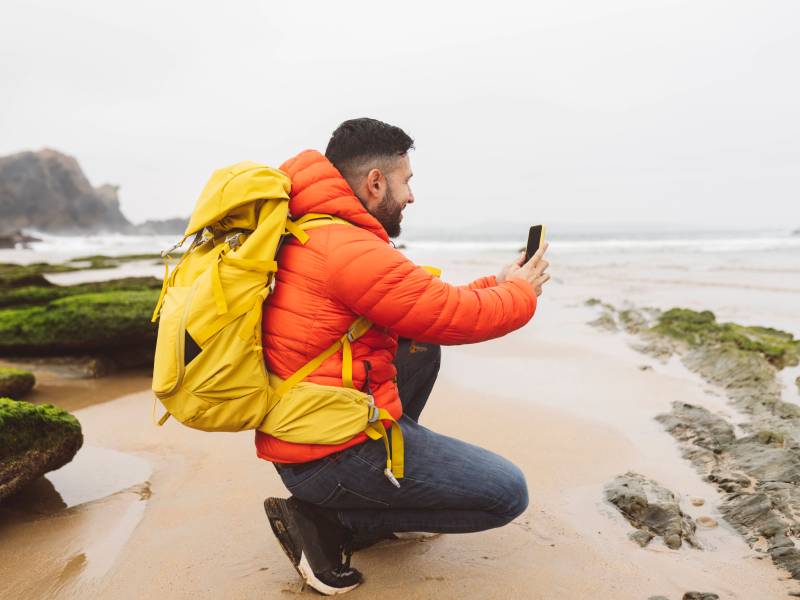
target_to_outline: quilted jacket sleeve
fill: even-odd
[[[482,277],[470,283],[465,286],[458,286],[463,287],[470,289],[483,289],[496,286],[497,282],[496,277],[494,275],[490,276]]]
[[[536,295],[528,282],[522,279],[511,279],[497,286],[492,277],[478,280],[476,287],[460,287],[449,285],[408,260],[403,254],[372,235],[332,238],[328,259],[329,289],[331,294],[357,314],[365,316],[375,323],[389,328],[400,336],[441,344],[473,343],[502,336],[521,327],[532,318],[536,305]]]

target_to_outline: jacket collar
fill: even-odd
[[[318,213],[334,215],[371,232],[388,243],[389,238],[384,228],[363,206],[341,174],[327,158],[316,150],[305,150],[293,158],[289,159],[280,167],[292,180],[289,208],[293,218],[298,218],[307,213]]]

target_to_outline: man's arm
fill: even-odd
[[[464,286],[458,286],[467,289],[485,289],[491,287],[497,286],[497,279],[494,275],[482,277]]]
[[[328,258],[329,288],[333,295],[357,314],[365,316],[375,323],[390,328],[400,336],[441,344],[473,343],[502,336],[523,326],[533,316],[536,305],[536,292],[525,278],[512,278],[500,284],[487,287],[458,287],[447,284],[411,262],[400,252],[366,232],[362,236],[342,238],[331,236]],[[490,283],[491,279],[484,279],[481,284]]]

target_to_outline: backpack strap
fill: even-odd
[[[295,385],[303,380],[314,371],[326,360],[342,348],[342,387],[354,388],[353,375],[352,343],[364,335],[374,324],[361,315],[350,325],[347,332],[316,357],[307,363],[279,385],[274,392],[279,398]],[[404,444],[402,431],[396,420],[387,410],[376,407],[373,403],[368,425],[363,432],[373,440],[382,439],[386,450],[387,460],[384,474],[394,486],[400,487],[399,479],[404,478]],[[336,223],[351,225],[346,220],[330,215],[314,213],[309,213],[294,221],[288,221],[286,234],[294,234],[303,245],[309,239],[305,231],[311,229]],[[442,273],[438,268],[425,266],[425,270],[437,277]],[[289,227],[288,222],[305,236],[305,240]],[[385,421],[392,423],[390,431],[386,430]]]
[[[400,487],[398,480],[404,478],[404,444],[403,435],[400,426],[390,413],[384,409],[377,409],[377,413],[364,431],[373,440],[383,439],[387,457],[386,468],[383,473],[395,487]],[[382,421],[390,421],[393,425],[388,433]],[[388,439],[391,434],[391,445]]]
[[[193,249],[191,247],[183,253],[181,257],[172,272],[170,273],[169,265],[170,253],[183,245],[188,236],[184,236],[181,241],[168,250],[160,252],[165,264],[165,272],[159,297],[150,322],[154,323],[158,320],[161,308],[168,288],[171,284],[178,266],[182,263],[188,254]],[[193,247],[197,240],[191,244]]]
[[[307,363],[288,378],[274,391],[280,397],[295,385],[303,380],[314,371],[328,358],[346,346],[347,351],[343,350],[343,385],[347,376],[350,384],[344,386],[352,388],[352,354],[350,344],[363,335],[373,324],[364,317],[360,317],[348,328],[347,332],[316,357]]]

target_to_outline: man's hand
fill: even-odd
[[[523,264],[524,256],[524,252],[520,254],[516,261],[504,267],[497,277],[498,284],[515,277],[527,280],[532,285],[538,297],[542,292],[542,286],[550,279],[550,275],[545,272],[550,263],[542,258],[549,246],[549,242],[542,245],[527,263]]]

